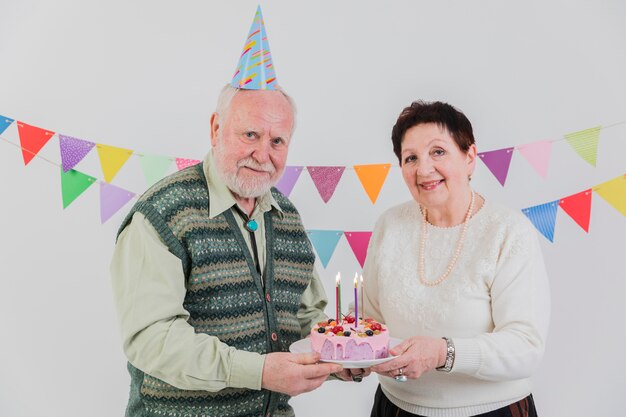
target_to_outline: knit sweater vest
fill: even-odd
[[[297,315],[302,294],[310,282],[315,256],[297,211],[290,201],[277,190],[272,188],[272,194],[284,213],[281,219],[274,209],[265,214],[266,244],[265,289],[231,209],[210,220],[208,190],[201,164],[182,170],[162,180],[148,190],[133,207],[120,228],[121,233],[136,212],[142,213],[156,229],[171,252],[181,259],[185,274],[187,292],[183,307],[190,313],[189,322],[197,333],[204,333],[218,337],[221,341],[238,349],[264,354],[271,352],[287,351],[290,344],[302,337]],[[294,416],[286,395],[263,390],[227,388],[217,392],[183,390],[172,386],[135,368],[129,362],[128,366],[131,377],[131,391],[126,416],[193,417],[199,416],[241,417],[264,416],[269,413],[274,416]]]

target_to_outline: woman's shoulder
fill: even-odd
[[[501,203],[490,200],[485,202],[484,209],[484,223],[487,228],[494,229],[499,229],[507,235],[520,235],[531,236],[536,234],[535,228],[527,217],[521,211]]]

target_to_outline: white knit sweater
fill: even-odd
[[[537,367],[543,355],[550,313],[549,286],[536,231],[528,220],[519,212],[488,202],[469,221],[465,242],[457,262],[448,278],[436,287],[428,287],[421,284],[418,275],[419,246],[422,223],[421,213],[415,200],[388,209],[378,221],[371,239],[364,271],[366,313],[385,323],[392,337],[403,339],[416,335],[452,338],[456,348],[456,356],[452,373],[430,371],[416,379],[401,383],[384,376],[379,376],[383,391],[394,404],[411,413],[437,417],[464,417],[491,411],[521,399],[531,392],[530,377]],[[443,273],[453,255],[462,227],[442,228],[428,225],[429,232],[425,250],[425,279],[434,280]]]

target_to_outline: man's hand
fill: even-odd
[[[293,396],[316,389],[328,378],[330,374],[339,372],[343,369],[341,365],[330,363],[318,363],[320,356],[318,353],[308,353],[296,354],[283,352],[267,353],[264,364],[262,379],[262,388],[277,392],[283,393]]]

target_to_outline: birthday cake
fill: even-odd
[[[353,361],[379,359],[388,357],[389,352],[389,333],[384,325],[369,318],[362,320],[359,325],[355,325],[355,318],[347,315],[339,324],[333,319],[318,323],[312,328],[310,338],[312,350],[321,354],[321,359],[330,360],[348,360]]]

